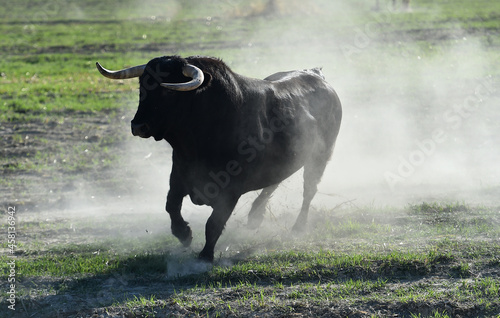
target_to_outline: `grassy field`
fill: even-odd
[[[0,317],[472,317],[500,317],[500,192],[497,145],[500,66],[500,1],[413,1],[409,13],[382,1],[380,10],[374,10],[375,1],[289,1],[247,0],[209,1],[202,5],[194,1],[1,1],[0,118],[1,204],[5,220],[1,227]],[[336,87],[344,104],[345,116],[333,162],[339,166],[337,185],[332,200],[316,201],[308,232],[297,238],[289,232],[299,209],[287,199],[298,195],[293,186],[283,188],[268,211],[263,228],[255,231],[245,229],[247,202],[240,204],[219,242],[213,267],[196,261],[195,256],[203,245],[206,214],[187,204],[187,213],[195,235],[192,249],[184,249],[170,233],[168,216],[162,211],[168,183],[170,149],[165,144],[131,138],[129,124],[139,100],[136,80],[110,81],[99,75],[95,68],[96,60],[111,69],[141,64],[156,56],[174,54],[219,56],[238,73],[261,78],[281,70],[322,66],[328,80]],[[404,203],[360,204],[365,188],[354,188],[355,195],[342,193],[343,182],[353,186],[354,172],[342,179],[343,163],[366,160],[368,167],[396,145],[380,175],[381,183],[369,189],[370,196],[387,187],[382,178],[383,171],[397,171],[397,159],[415,149],[415,141],[427,140],[438,129],[449,137],[416,170],[431,166],[442,157],[447,160],[442,170],[457,174],[481,174],[479,190],[421,196],[405,183],[420,178],[418,173],[404,178]],[[405,114],[388,125],[380,125],[380,108],[386,114]],[[479,96],[481,106],[459,108],[471,96]],[[464,159],[451,151],[460,148],[474,154]],[[403,126],[410,137],[388,131]],[[445,187],[456,187],[455,181],[446,174]],[[382,135],[386,140],[374,150],[375,140]],[[402,186],[388,193],[396,198]]]

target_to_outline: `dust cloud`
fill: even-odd
[[[218,33],[236,19],[240,19],[251,30],[250,37],[241,38],[236,52],[227,57],[202,48],[164,54],[211,55],[221,58],[237,72],[248,76],[262,78],[279,71],[322,66],[326,78],[336,90],[343,104],[344,115],[334,154],[328,166],[313,205],[327,209],[347,201],[362,204],[398,206],[432,200],[486,204],[499,204],[500,151],[494,140],[500,129],[498,125],[500,114],[494,110],[499,98],[498,79],[491,72],[493,64],[482,34],[471,34],[459,27],[443,30],[426,28],[397,31],[390,24],[422,11],[415,3],[409,12],[399,11],[382,0],[380,10],[374,11],[372,2],[356,2],[336,1],[318,3],[314,1],[263,1],[247,5],[240,1],[213,1],[207,10],[207,33]],[[136,186],[145,203],[159,211],[163,210],[170,169],[170,147],[165,143],[131,137],[127,139],[128,154],[137,180]],[[271,202],[270,209],[278,214],[287,212],[294,219],[300,207],[302,192],[302,176],[300,171],[280,185]],[[183,212],[189,222],[198,224],[202,228],[210,209],[193,205],[186,198]],[[242,197],[230,221],[242,224],[246,222],[246,214],[257,193],[250,193]],[[190,10],[189,4],[173,1],[162,8],[166,20],[176,20],[176,15]],[[436,7],[426,15],[440,15],[439,7]],[[156,11],[158,20],[162,18],[162,11]]]
[[[373,11],[374,1],[279,1],[257,1],[252,5],[244,5],[242,1],[211,1],[211,11],[204,17],[207,28],[205,36],[222,31],[238,18],[252,36],[239,39],[236,46],[227,50],[228,56],[220,55],[216,48],[190,48],[164,54],[213,55],[222,59],[236,72],[247,76],[263,78],[277,71],[322,67],[327,80],[336,90],[343,105],[343,119],[335,150],[312,204],[318,209],[330,209],[344,202],[355,202],[359,205],[397,206],[432,200],[491,205],[500,204],[500,149],[496,141],[500,128],[500,113],[494,109],[500,100],[499,78],[489,72],[494,68],[484,36],[460,29],[434,30],[425,28],[397,32],[389,25],[405,16],[409,18],[421,10],[415,3],[410,12],[401,12],[385,5],[377,12]],[[123,122],[124,145],[122,154],[125,158],[115,172],[125,179],[124,194],[110,196],[96,191],[82,181],[80,190],[85,200],[76,198],[67,208],[83,218],[128,215],[122,222],[137,220],[128,230],[132,236],[144,237],[148,231],[169,232],[169,219],[164,207],[171,164],[171,148],[167,143],[133,137],[129,131],[129,121],[135,114],[131,111]],[[286,214],[291,224],[284,224],[280,231],[288,231],[298,214],[302,198],[302,176],[300,171],[281,184],[271,200],[266,219]],[[156,22],[162,19],[173,20],[190,8],[181,1],[164,1],[153,14],[142,2],[138,1],[136,15],[156,16]],[[204,224],[210,212],[210,208],[194,206],[186,197],[183,207],[183,215],[195,231],[203,232]],[[243,195],[227,227],[243,227],[251,202],[258,194],[251,193]],[[185,275],[184,263],[171,264],[171,275]],[[197,264],[189,264],[187,272],[202,271]],[[200,250],[203,239],[199,237],[192,250]],[[133,109],[138,100],[129,100],[127,109]],[[222,235],[220,246],[228,244]],[[112,235],[124,230],[117,228],[116,233],[110,232],[105,235]]]
[[[271,19],[288,19],[292,21],[287,29],[275,32],[262,25],[247,42],[266,46],[265,50],[251,49],[242,50],[246,57],[245,62],[253,64],[251,73],[257,77],[267,76],[265,72],[322,66],[327,79],[337,91],[343,104],[344,116],[335,151],[320,186],[320,191],[315,200],[316,204],[327,207],[342,201],[398,206],[428,200],[490,204],[499,204],[500,150],[493,140],[500,128],[498,124],[499,113],[494,110],[500,96],[498,80],[491,72],[495,65],[488,52],[487,34],[472,34],[458,27],[446,30],[430,29],[423,25],[418,29],[396,32],[389,26],[395,21],[419,13],[418,3],[408,13],[395,10],[387,1],[376,13],[368,3],[336,1],[320,6],[313,1],[301,2],[301,14],[284,9]],[[275,196],[282,195],[282,201],[300,197],[302,176],[295,176]],[[234,63],[235,70],[248,68],[244,64]],[[339,20],[339,28],[332,27],[331,20]],[[441,14],[437,6],[433,11],[424,14]],[[311,15],[315,20],[314,25],[310,23]]]

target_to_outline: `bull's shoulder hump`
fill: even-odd
[[[318,67],[318,68],[299,70],[287,71],[275,73],[263,79],[266,81],[272,81],[270,82],[279,81],[290,80],[294,78],[299,77],[310,76],[319,77],[323,80],[325,80],[325,78],[322,71],[322,68]]]

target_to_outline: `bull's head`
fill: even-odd
[[[204,74],[199,68],[178,57],[162,57],[156,58],[145,64],[117,71],[110,71],[101,66],[98,62],[96,64],[97,68],[102,75],[108,78],[115,79],[125,79],[139,77],[140,89],[140,100],[137,112],[131,123],[132,135],[145,138],[154,137],[157,141],[163,138],[177,118],[174,118],[182,111],[178,108],[183,106],[181,100],[185,96],[186,92],[194,91],[202,85],[204,80]]]

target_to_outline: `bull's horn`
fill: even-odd
[[[189,91],[197,89],[203,83],[204,79],[204,75],[202,71],[197,67],[191,64],[187,64],[182,68],[183,75],[193,79],[185,83],[161,83],[161,86],[172,90],[181,91]]]
[[[104,76],[111,79],[125,79],[138,77],[142,75],[146,67],[146,65],[141,65],[117,71],[112,71],[108,70],[101,66],[99,62],[96,62],[96,66],[100,73]]]

